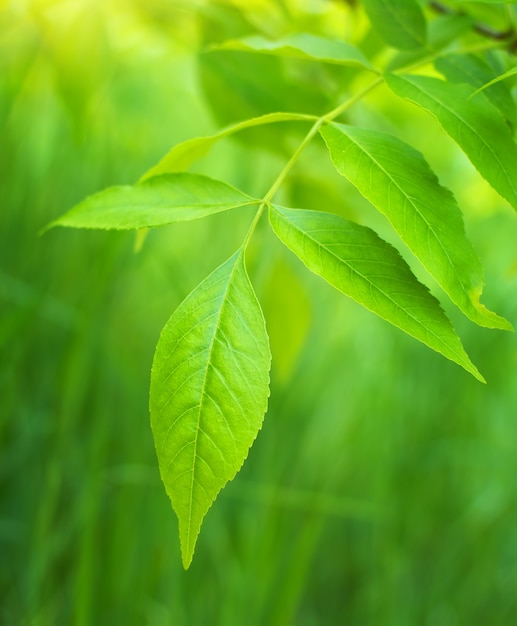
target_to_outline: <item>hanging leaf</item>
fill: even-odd
[[[323,278],[330,284],[368,309],[461,366],[481,381],[485,381],[465,352],[461,343],[439,303],[415,277],[396,249],[383,240],[372,230],[349,221],[337,215],[315,211],[291,209],[272,205],[270,212],[271,225],[281,241],[299,257],[309,269]]]
[[[482,326],[511,329],[511,324],[485,308],[479,301],[484,285],[483,268],[465,233],[461,212],[451,192],[442,187],[421,154],[401,140],[387,134],[339,124],[332,124],[321,128],[321,133],[330,151],[332,160],[338,171],[349,179],[368,200],[387,217],[401,238],[437,281],[455,304],[473,321]]]
[[[152,369],[150,397],[151,422],[162,479],[178,518],[183,565],[189,567],[203,518],[220,490],[236,475],[260,429],[267,406],[269,391],[270,352],[263,315],[245,269],[243,250],[239,250],[207,278],[183,301],[164,327],[157,346]]]

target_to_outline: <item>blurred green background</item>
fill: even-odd
[[[197,626],[201,625],[510,626],[517,623],[517,346],[515,335],[476,328],[448,308],[471,356],[489,382],[486,386],[322,284],[277,244],[263,223],[250,250],[250,271],[270,328],[273,356],[271,403],[263,428],[241,473],[222,493],[206,518],[190,571],[182,571],[175,518],[159,478],[147,409],[150,365],[160,329],[174,309],[194,286],[238,247],[253,216],[247,210],[153,231],[136,254],[134,234],[57,230],[39,236],[40,229],[86,195],[109,185],[133,183],[177,141],[209,132],[230,121],[277,108],[322,113],[345,92],[342,74],[300,62],[287,66],[236,54],[235,66],[227,53],[197,54],[210,43],[256,31],[274,35],[302,29],[338,36],[364,36],[364,24],[345,3],[323,2],[112,0],[1,0],[0,9],[0,623],[14,626],[99,625]],[[396,109],[383,91],[350,115],[406,135],[420,147],[465,208],[467,229],[485,265],[487,277],[486,303],[517,325],[516,216],[481,181],[429,118]],[[257,142],[225,141],[195,168],[262,195],[282,166],[301,129],[268,128],[245,136]],[[321,146],[314,144],[281,193],[293,205],[339,211],[385,228],[361,198],[331,171]],[[274,81],[293,83],[287,103],[278,96]]]

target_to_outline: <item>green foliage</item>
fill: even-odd
[[[248,51],[288,58],[306,59],[347,66],[359,66],[365,69],[373,70],[372,66],[358,48],[343,41],[327,39],[308,34],[299,33],[277,41],[272,41],[260,36],[254,36],[238,40],[231,40],[219,46],[219,49]]]
[[[463,85],[452,84],[429,77],[410,75],[400,75],[387,77],[387,83],[398,96],[407,98],[435,116],[446,131],[459,145],[479,172],[513,207],[517,209],[517,147],[509,130],[499,112],[486,101],[470,99],[472,89]]]
[[[483,91],[488,88],[497,84],[501,81],[514,77],[517,73],[517,67],[513,67],[499,76],[493,79],[489,80],[486,84],[482,85],[479,89],[476,90],[473,95]]]
[[[248,246],[245,263],[264,312],[273,357],[267,417],[242,469],[220,493],[204,521],[189,572],[183,570],[178,539],[178,524],[162,484],[149,420],[149,374],[160,329],[186,295],[240,247],[256,208],[249,206],[148,231],[140,254],[133,254],[135,233],[55,228],[40,238],[41,228],[76,203],[105,187],[133,184],[172,147],[192,138],[217,135],[219,127],[247,117],[239,102],[221,118],[219,114],[236,92],[212,92],[201,73],[204,45],[256,34],[277,40],[299,31],[354,43],[379,70],[394,62],[423,62],[426,51],[396,53],[381,45],[358,6],[342,0],[128,0],[109,2],[70,2],[66,0],[19,0],[3,3],[0,22],[0,239],[0,441],[0,624],[138,626],[262,626],[266,624],[377,626],[514,626],[517,609],[517,538],[516,511],[517,436],[516,335],[478,327],[459,312],[385,219],[332,165],[323,141],[315,135],[274,197],[274,204],[334,213],[370,228],[400,251],[420,281],[440,300],[469,354],[488,381],[487,385],[334,289],[310,271],[278,240],[263,216]],[[422,153],[442,185],[453,192],[462,211],[466,233],[483,264],[487,284],[482,301],[516,325],[517,313],[517,223],[512,209],[484,181],[431,117],[381,86],[336,119],[337,123],[396,136]],[[250,127],[216,142],[190,170],[221,180],[260,199],[315,119]],[[373,76],[355,68],[218,50],[231,62],[233,53],[259,61],[276,61],[285,85],[301,84],[320,93],[316,116],[361,92]],[[425,8],[430,46],[449,24],[483,23],[504,33],[517,5],[456,4],[470,15],[438,15]],[[515,63],[504,51],[480,53],[481,48],[507,48],[507,42],[480,36],[469,27],[449,39],[446,55],[474,51],[496,78]],[[288,105],[285,90],[275,110],[301,111],[307,100]],[[249,82],[267,84],[267,74],[253,74]],[[431,64],[414,69],[419,74],[436,74]],[[510,78],[502,83],[516,96]]]
[[[496,79],[492,80],[494,69],[487,61],[480,57],[472,54],[451,54],[439,57],[435,62],[436,69],[444,75],[448,81],[456,83],[465,83],[477,88],[470,96],[470,98],[481,92],[490,103],[499,109],[500,113],[514,126],[517,122],[517,111],[510,91],[505,84],[496,84],[511,74],[511,70]]]
[[[139,229],[160,226],[172,223],[201,218],[218,212],[258,203],[250,197],[225,183],[203,176],[186,173],[176,173],[154,177],[134,186],[117,187],[104,190],[86,199],[69,212],[50,225],[80,228],[115,229]]]
[[[147,179],[163,173],[179,172],[189,169],[193,163],[206,155],[217,142],[240,131],[257,126],[273,123],[293,121],[309,121],[314,120],[314,116],[294,113],[270,113],[232,125],[213,135],[193,138],[176,145],[154,166],[147,171],[142,178]]]
[[[417,0],[364,0],[363,4],[373,27],[385,41],[389,45],[402,50],[410,50],[425,47],[426,43],[426,22]]]
[[[190,566],[202,519],[220,490],[240,469],[261,426],[269,394],[269,373],[271,358],[263,316],[245,269],[244,251],[240,250],[199,285],[176,310],[164,328],[157,346],[152,370],[150,402],[151,420],[162,478],[180,522],[180,536],[184,567]]]
[[[334,163],[339,172],[346,176],[376,208],[386,215],[401,238],[459,308],[473,321],[483,326],[511,329],[507,321],[490,312],[479,303],[484,281],[481,264],[465,234],[460,210],[452,194],[442,187],[420,153],[396,138],[379,132],[341,125],[331,125],[322,129],[322,134],[328,146]]]
[[[328,205],[325,197],[317,208],[287,208],[272,201],[278,192],[286,195],[291,173],[316,169],[313,163],[304,166],[304,151],[322,149],[316,138],[321,133],[336,169],[390,222],[395,232],[450,299],[473,323],[491,328],[511,329],[511,324],[479,302],[485,284],[482,266],[466,235],[460,208],[452,193],[443,187],[420,151],[381,128],[366,129],[354,122],[354,112],[357,108],[371,125],[382,126],[380,119],[368,112],[369,99],[381,85],[387,85],[400,108],[410,103],[432,114],[490,185],[517,210],[517,149],[510,126],[516,118],[510,90],[496,89],[495,82],[510,75],[514,68],[494,69],[483,49],[488,38],[493,47],[513,49],[515,30],[504,36],[495,27],[477,23],[477,13],[456,15],[461,21],[439,39],[433,8],[446,13],[454,10],[440,4],[411,1],[365,0],[357,10],[365,25],[362,35],[341,42],[314,23],[310,31],[272,37],[258,30],[247,11],[232,13],[237,26],[225,42],[210,46],[201,61],[201,79],[217,116],[232,124],[218,133],[192,138],[178,144],[133,187],[114,187],[86,199],[51,225],[109,229],[137,229],[164,225],[254,204],[259,207],[238,252],[200,284],[180,305],[163,330],[155,353],[150,396],[151,418],[162,479],[178,517],[184,567],[190,565],[201,523],[218,492],[239,470],[261,426],[269,394],[269,346],[261,309],[247,275],[244,257],[266,209],[274,232],[313,272],[363,306],[467,370],[480,381],[485,380],[471,362],[438,299],[418,281],[396,248],[386,242],[381,233],[338,214],[349,209],[343,193],[342,204]],[[265,191],[257,192],[254,180],[249,180],[249,195],[220,180],[182,171],[195,166],[219,141],[241,131],[259,133],[247,137],[246,148],[268,146],[272,152],[290,153],[285,166]],[[300,121],[313,124],[300,141]],[[391,128],[402,126],[392,110]],[[323,179],[331,182],[334,171],[330,166]],[[438,70],[446,80],[423,74]],[[382,70],[381,77],[371,75],[374,67]],[[208,19],[206,38],[211,44]]]
[[[283,243],[301,259],[309,269],[319,275],[337,289],[388,321],[465,368],[480,380],[484,380],[468,358],[449,321],[444,314],[438,302],[416,279],[397,251],[379,237],[370,229],[332,214],[305,210],[287,209],[275,206],[271,209],[270,218],[273,229]]]

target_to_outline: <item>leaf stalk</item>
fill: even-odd
[[[246,235],[242,248],[245,251],[260,219],[264,211],[278,190],[306,147],[318,132],[322,125],[329,123],[363,98],[374,89],[384,82],[384,77],[379,77],[365,88],[329,112],[317,118],[312,126],[297,148],[274,181],[262,200]]]

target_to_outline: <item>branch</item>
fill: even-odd
[[[484,37],[498,41],[513,40],[517,37],[517,33],[514,28],[511,27],[504,31],[497,30],[485,24],[479,23],[474,23],[472,27],[474,31]],[[437,12],[446,15],[458,15],[456,16],[466,15],[466,13],[462,11],[457,11],[437,1],[430,1],[429,6]]]

